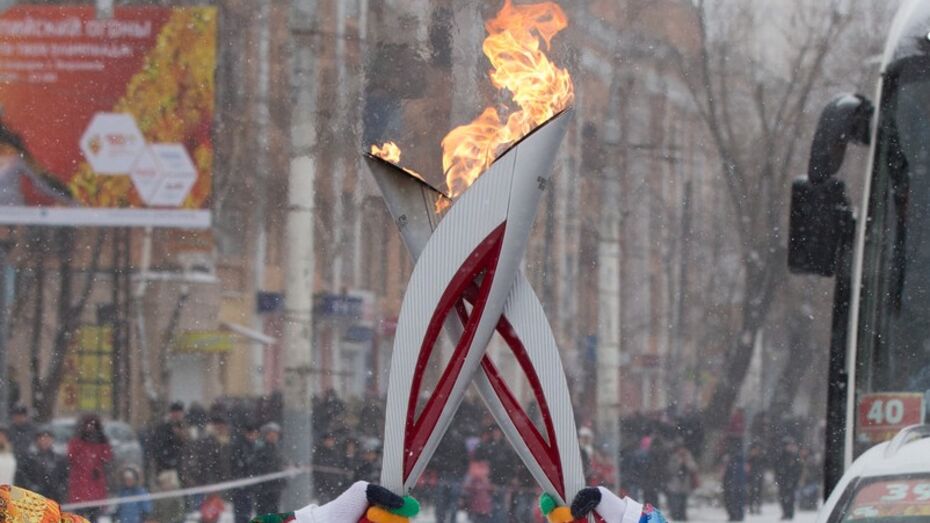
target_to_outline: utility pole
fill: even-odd
[[[284,397],[283,441],[286,458],[295,465],[310,465],[312,455],[312,384],[311,380],[313,325],[312,311],[314,275],[314,194],[316,129],[315,124],[317,88],[316,83],[316,32],[314,26],[316,11],[316,0],[292,0],[289,22],[290,26],[291,80],[293,107],[291,126],[291,160],[288,180],[287,241],[288,250],[286,264],[287,290],[285,298]],[[291,480],[282,506],[301,506],[311,499],[310,475],[300,475]]]
[[[259,18],[257,110],[257,165],[256,176],[258,180],[254,212],[255,228],[255,245],[253,261],[253,276],[254,296],[256,300],[259,292],[264,290],[266,273],[265,269],[267,254],[267,189],[270,177],[269,161],[270,133],[270,68],[271,56],[270,49],[272,0],[262,0],[257,13]],[[252,360],[251,387],[254,394],[259,395],[264,394],[264,358],[265,344],[256,340],[251,343]],[[253,320],[252,327],[259,332],[264,331],[264,322],[256,307],[253,310]]]
[[[597,375],[597,435],[605,445],[609,456],[614,460],[619,456],[620,387],[620,369],[621,357],[620,322],[621,318],[620,269],[621,248],[620,237],[620,171],[616,166],[617,159],[613,157],[620,140],[620,128],[616,116],[615,97],[611,96],[611,106],[606,126],[604,140],[608,144],[609,158],[605,163],[598,245],[598,306]],[[617,90],[614,84],[612,91]]]

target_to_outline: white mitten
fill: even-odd
[[[603,487],[589,487],[580,491],[575,497],[571,506],[572,517],[579,518],[583,517],[595,511],[606,523],[640,523],[641,517],[645,514],[649,520],[662,521],[653,517],[661,518],[660,514],[647,507],[644,513],[643,505],[628,497],[620,498],[609,490]]]
[[[597,487],[601,495],[601,500],[595,510],[607,523],[639,523],[643,510],[643,506],[637,502],[627,497],[621,498],[617,496],[609,490],[603,487]]]
[[[297,523],[357,523],[361,519],[369,505],[367,494],[368,482],[360,481],[355,483],[347,490],[334,500],[322,506],[310,505],[294,512]]]
[[[401,497],[380,486],[360,481],[354,484],[347,490],[334,500],[322,506],[310,505],[293,513],[296,523],[358,523],[367,512],[368,517],[374,519],[383,517],[393,521],[400,520],[407,521],[417,515],[420,509],[419,503],[410,496]],[[279,523],[287,523],[286,519]]]

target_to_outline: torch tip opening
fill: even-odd
[[[386,159],[371,153],[372,152],[363,152],[363,156],[368,160],[389,168],[400,174],[413,179],[427,188],[444,198],[449,199],[449,195],[445,192],[432,185],[417,173],[401,166]]]

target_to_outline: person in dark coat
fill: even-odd
[[[318,500],[325,502],[333,499],[342,492],[346,477],[338,471],[343,470],[344,456],[343,449],[338,445],[336,435],[332,433],[326,433],[323,437],[320,445],[313,447],[313,464],[315,468],[313,472],[315,493]]]
[[[353,481],[366,481],[370,483],[377,483],[380,479],[381,462],[380,447],[380,441],[376,438],[366,438],[361,445],[362,450],[360,463],[356,471],[356,475]]]
[[[762,498],[764,483],[765,470],[767,465],[765,454],[761,445],[757,443],[753,443],[750,447],[747,459],[748,473],[748,504],[750,514],[761,514]]]
[[[746,466],[742,446],[742,442],[738,439],[731,439],[727,446],[727,451],[724,457],[724,471],[723,480],[724,502],[730,521],[743,521],[746,492]]]
[[[231,453],[232,457],[231,472],[235,480],[256,476],[259,468],[259,428],[251,423],[244,427],[241,437],[234,443]],[[252,517],[255,501],[256,486],[251,486],[236,488],[232,494],[234,509],[234,523],[248,523]]]
[[[198,403],[194,402],[190,406],[186,414],[185,420],[188,427],[192,429],[195,439],[203,436],[207,425],[210,419],[209,415],[204,407]]]
[[[24,405],[17,405],[12,409],[11,416],[11,423],[8,428],[8,433],[15,458],[20,462],[27,457],[31,446],[35,440],[36,434],[36,428],[29,416],[29,409]]]
[[[261,429],[262,445],[258,452],[258,459],[261,475],[284,471],[285,463],[279,444],[281,436],[281,427],[276,423],[271,422],[264,425]],[[256,513],[260,515],[279,512],[279,505],[281,496],[287,485],[287,480],[284,478],[263,482],[257,486],[255,503]]]
[[[16,484],[51,499],[58,500],[64,500],[67,492],[68,461],[66,457],[55,453],[53,449],[54,439],[53,434],[48,430],[43,429],[37,432],[34,450],[29,452],[18,465]]]
[[[652,439],[647,451],[645,464],[641,471],[642,502],[648,504],[655,506],[659,506],[659,493],[664,489],[667,482],[667,468],[668,452],[667,445],[661,437],[657,436]]]
[[[159,473],[168,470],[172,470],[178,473],[182,461],[185,442],[182,433],[186,427],[184,419],[184,407],[182,403],[176,402],[171,405],[166,419],[156,427],[152,436],[151,449],[155,466],[155,472]]]
[[[207,485],[209,472],[204,465],[204,457],[201,453],[201,442],[191,434],[196,430],[186,423],[174,423],[173,428],[177,439],[181,441],[181,457],[176,472],[181,488],[192,488]],[[192,512],[198,510],[204,499],[204,494],[193,494],[185,497],[185,503],[188,511]]]
[[[314,406],[313,415],[314,419],[313,421],[314,431],[320,435],[333,434],[345,430],[345,416],[346,406],[333,389],[328,389],[324,394],[322,398],[319,398]]]
[[[347,474],[344,480],[345,485],[351,484],[350,478],[354,478],[358,473],[359,468],[362,466],[362,455],[359,441],[353,437],[344,438],[343,445],[343,466]]]
[[[820,488],[823,480],[822,473],[823,470],[821,457],[813,453],[807,448],[800,448],[800,459],[802,467],[802,472],[801,479],[799,483],[800,490],[798,498],[798,508],[801,510],[812,511],[817,510],[820,497]]]
[[[644,438],[641,441],[631,443],[621,450],[620,455],[620,481],[622,490],[627,492],[630,497],[636,499],[642,499],[641,495],[642,491],[641,485],[642,477],[642,471],[648,458],[648,447],[643,449],[643,445],[650,439]]]
[[[506,521],[507,514],[506,501],[507,489],[511,483],[514,471],[520,466],[518,459],[512,448],[505,439],[499,426],[495,424],[486,429],[487,439],[482,442],[475,451],[475,460],[488,463],[489,470],[489,478],[493,491],[493,505],[490,523],[502,523]]]
[[[435,517],[437,523],[454,523],[461,498],[462,491],[469,465],[469,458],[464,436],[458,423],[455,423],[444,436],[431,462],[431,466],[438,472],[441,479],[436,487],[435,498]]]
[[[797,443],[791,438],[785,438],[783,445],[774,468],[776,482],[778,487],[779,500],[782,508],[782,519],[791,520],[794,516],[796,495],[802,471],[802,466]]]
[[[511,500],[509,514],[511,522],[521,523],[534,521],[534,511],[538,504],[537,502],[538,498],[536,490],[537,484],[535,480],[527,467],[516,457],[514,466],[513,477],[511,481]],[[592,458],[596,462],[598,454],[596,448]]]
[[[666,497],[668,501],[670,517],[675,521],[684,521],[688,520],[687,511],[688,497],[696,486],[696,479],[698,471],[697,465],[694,459],[683,440],[676,443],[667,463],[668,470],[667,475],[669,479],[666,486]]]
[[[97,415],[87,414],[80,419],[77,428],[77,434],[68,443],[69,474],[68,479],[68,502],[77,503],[107,499],[108,493],[106,467],[112,459],[112,449],[104,432],[101,420]],[[95,521],[100,511],[98,507],[76,511],[90,521]]]
[[[231,468],[233,460],[232,456],[233,440],[230,427],[227,418],[220,414],[215,414],[206,428],[206,435],[196,443],[198,459],[203,468],[205,485],[224,482],[234,479]]]

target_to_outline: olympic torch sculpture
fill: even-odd
[[[564,111],[542,125],[499,157],[481,177],[459,197],[440,221],[434,209],[447,197],[413,175],[380,158],[369,156],[367,161],[407,247],[416,262],[398,320],[388,391],[382,484],[393,491],[406,493],[416,482],[442,438],[472,381],[498,424],[539,485],[564,505],[585,485],[571,401],[555,339],[540,302],[519,267],[523,257],[542,192],[546,189],[559,144],[564,136],[572,111]],[[542,431],[534,424],[485,352],[493,333],[500,333],[526,376],[542,418]],[[417,412],[427,365],[443,328],[455,346],[451,358],[422,409]]]
[[[499,426],[543,490],[565,506],[585,486],[575,424],[568,388],[554,336],[539,300],[520,269],[542,193],[548,184],[556,154],[570,121],[573,86],[569,72],[556,66],[546,55],[553,37],[568,25],[566,15],[554,1],[518,4],[505,0],[499,12],[484,24],[488,34],[481,46],[492,67],[489,77],[494,87],[507,93],[514,106],[503,119],[495,106],[489,106],[469,124],[452,129],[442,140],[443,164],[450,196],[433,189],[419,176],[398,166],[401,150],[392,142],[373,147],[367,161],[410,253],[416,261],[399,314],[389,378],[381,484],[396,493],[407,494],[426,467],[462,401],[468,386],[473,382]],[[543,422],[535,424],[485,352],[494,333],[500,334],[526,377]],[[450,359],[429,391],[423,381],[443,330],[454,346]]]

